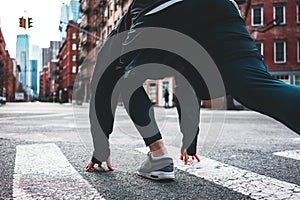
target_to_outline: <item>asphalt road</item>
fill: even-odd
[[[136,169],[145,158],[146,149],[141,138],[126,113],[122,106],[118,107],[114,131],[110,139],[111,145],[112,161],[115,172],[106,172],[95,169],[90,172],[85,172],[84,168],[90,159],[92,151],[91,138],[89,131],[88,106],[73,106],[69,104],[63,104],[37,103],[8,103],[0,107],[0,146],[1,150],[0,169],[1,178],[0,187],[0,199],[147,199],[300,199],[300,137],[280,123],[266,116],[250,111],[218,111],[202,110],[201,115],[201,131],[198,144],[198,153],[202,159],[200,163],[190,161],[186,167],[178,160],[181,144],[181,138],[175,109],[155,108],[156,118],[171,156],[173,156],[176,168],[176,180],[160,182],[145,179],[136,175]]]

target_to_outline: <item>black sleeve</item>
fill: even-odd
[[[190,146],[189,146],[187,150],[189,156],[190,155],[195,155],[197,150],[197,140],[199,132],[199,127],[196,135],[193,141]]]

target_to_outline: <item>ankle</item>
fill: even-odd
[[[149,145],[150,150],[151,154],[153,157],[157,157],[162,156],[168,154],[166,147],[165,148],[163,141],[161,140],[159,140]]]

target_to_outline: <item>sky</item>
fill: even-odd
[[[60,17],[60,12],[62,3],[69,3],[71,0],[0,0],[0,23],[3,36],[6,43],[6,48],[9,52],[11,57],[14,58],[16,57],[16,40],[17,34],[26,34],[30,35],[30,45],[37,45],[42,48],[46,48],[50,46],[50,40],[55,41],[60,40],[60,33],[58,29],[59,25]],[[19,27],[19,18],[23,16],[32,17],[33,24],[32,22],[33,27],[25,30]]]

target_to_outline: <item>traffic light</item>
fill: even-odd
[[[20,17],[22,18],[19,18],[19,27],[26,29],[26,19],[24,17]]]
[[[28,17],[28,29],[32,27],[33,27],[32,24],[32,18]]]

